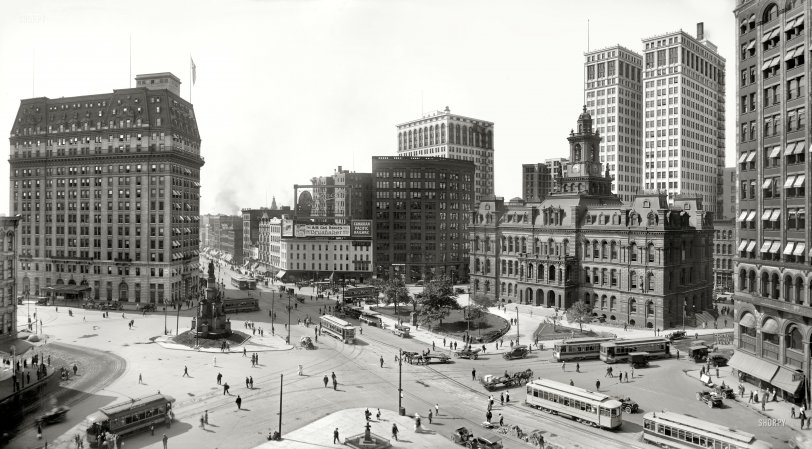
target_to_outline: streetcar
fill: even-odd
[[[556,362],[571,360],[577,360],[598,359],[600,355],[600,345],[605,342],[612,341],[614,338],[607,337],[601,338],[587,337],[581,338],[574,338],[566,340],[554,345],[553,358]]]
[[[232,286],[237,288],[240,290],[255,290],[257,282],[255,278],[249,277],[236,275],[231,277],[231,282]]]
[[[223,311],[228,314],[243,312],[252,312],[260,310],[257,298],[252,298],[239,298],[223,299]]]
[[[372,326],[381,326],[382,322],[381,315],[379,312],[368,310],[363,310],[360,316],[360,321]]]
[[[343,320],[331,315],[324,315],[320,317],[320,323],[321,331],[348,344],[354,344],[355,334],[355,327]]]
[[[600,344],[600,360],[609,364],[629,361],[629,354],[633,352],[644,352],[648,353],[650,359],[670,357],[670,347],[671,343],[667,338],[657,337],[649,338],[622,339],[605,342]]]
[[[133,398],[104,407],[89,416],[85,419],[86,431],[86,437],[91,446],[99,446],[99,437],[103,433],[121,436],[148,429],[152,426],[163,424],[169,427],[174,417],[172,406],[176,399],[168,395],[159,393],[137,398]]]
[[[619,401],[601,393],[592,391],[546,379],[533,380],[526,385],[526,404],[532,407],[538,408],[548,412],[564,416],[585,424],[606,429],[616,429],[622,426],[622,410],[623,404]]]
[[[693,417],[666,411],[645,413],[643,420],[643,432],[642,437],[645,442],[665,448],[680,449],[714,448],[735,449],[764,449],[773,448],[770,443],[756,439],[753,434]]]

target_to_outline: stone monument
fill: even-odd
[[[213,262],[209,261],[207,284],[205,291],[205,296],[200,302],[200,308],[198,320],[193,320],[193,328],[199,338],[212,338],[217,339],[226,337],[231,334],[231,324],[224,311],[223,302],[223,296],[216,287],[216,283]]]

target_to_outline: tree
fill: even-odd
[[[401,278],[393,278],[386,280],[378,280],[375,284],[375,286],[384,297],[384,302],[387,304],[402,304],[410,302],[411,298],[408,290],[405,284]]]
[[[487,313],[487,309],[495,304],[495,301],[491,298],[485,295],[480,296],[470,295],[469,303],[466,307],[468,319],[471,320],[478,321],[484,318]],[[479,324],[478,328],[481,328],[481,322]]]
[[[577,322],[579,325],[580,332],[583,333],[583,329],[582,326],[584,322],[588,322],[591,318],[592,314],[592,309],[582,301],[578,301],[569,308],[566,313],[569,321],[572,322]]]
[[[426,284],[423,292],[417,295],[415,302],[421,305],[418,315],[421,323],[426,325],[437,320],[442,326],[442,320],[449,315],[451,309],[459,309],[459,305],[450,279],[446,275],[432,280]]]

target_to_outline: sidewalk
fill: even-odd
[[[255,447],[259,449],[309,449],[315,447],[333,447],[333,431],[338,427],[341,444],[349,437],[364,433],[366,422],[364,416],[364,408],[343,410],[324,417],[289,433],[283,433],[283,441],[269,441]],[[434,430],[435,426],[428,423],[428,419],[425,415],[421,414],[423,432],[414,432],[414,421],[413,416],[400,416],[394,411],[381,408],[381,421],[376,421],[375,416],[378,409],[370,408],[372,414],[371,427],[371,432],[390,441],[392,448],[427,448],[459,448],[447,438]],[[447,425],[440,427],[447,432],[454,424],[453,418],[442,414],[433,419]],[[398,441],[393,440],[391,431],[393,422],[397,425],[399,432]]]
[[[740,382],[730,366],[727,366],[718,368],[719,376],[716,376],[716,368],[710,368],[711,380],[714,384],[721,385],[723,381],[725,385],[731,387],[736,395],[734,399],[724,399],[725,403],[730,406],[737,406],[750,408],[755,412],[767,418],[781,420],[787,426],[796,431],[801,431],[801,425],[799,419],[791,417],[791,408],[795,407],[796,417],[799,410],[798,406],[780,399],[766,403],[764,412],[761,408],[761,403],[748,403],[748,399],[751,391],[756,392],[761,398],[762,390],[751,384],[744,382]],[[697,369],[684,371],[686,375],[697,380],[697,388],[699,391],[701,383],[700,374],[700,370],[703,364],[697,364]],[[745,397],[739,397],[739,385],[743,385],[745,389]]]

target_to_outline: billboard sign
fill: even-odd
[[[306,224],[297,224],[295,227],[295,237],[350,237],[350,225],[328,225]]]
[[[293,237],[294,235],[293,224],[293,220],[283,219],[282,222],[282,236],[285,237]]]
[[[371,238],[372,220],[352,220],[352,237],[364,237]]]

